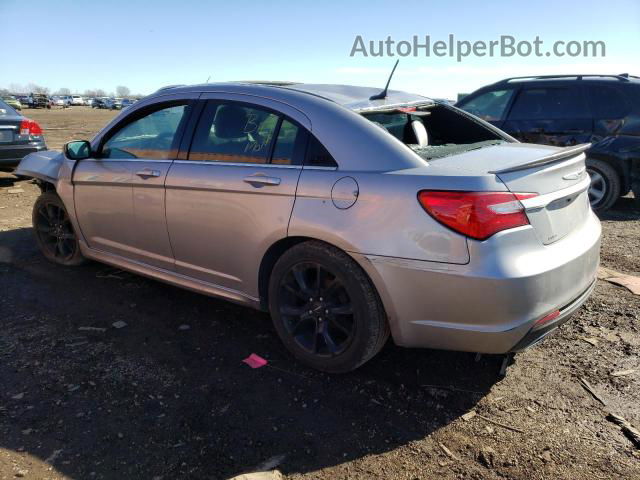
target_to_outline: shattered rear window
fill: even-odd
[[[432,160],[447,157],[490,146],[509,142],[509,138],[489,125],[457,109],[445,104],[433,104],[428,106],[410,107],[398,107],[382,111],[368,111],[362,114],[365,118],[402,142],[409,148],[425,160]]]
[[[475,150],[490,146],[502,144],[507,142],[500,140],[489,140],[485,141],[467,144],[453,144],[437,145],[420,147],[416,145],[408,145],[413,151],[426,160],[433,160],[463,153],[473,150]]]

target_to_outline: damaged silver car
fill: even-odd
[[[270,312],[276,329],[285,346],[304,364],[329,372],[346,372],[363,364],[381,349],[390,335],[397,345],[491,353],[515,352],[534,344],[563,323],[586,300],[594,286],[599,259],[600,225],[589,205],[584,146],[561,148],[520,143],[491,125],[452,106],[409,93],[339,85],[226,83],[164,88],[121,113],[92,140],[71,142],[60,152],[33,153],[22,161],[16,173],[36,178],[43,192],[33,209],[34,234],[45,257],[61,265],[76,265],[88,258],[179,286]]]

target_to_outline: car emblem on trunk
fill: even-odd
[[[565,180],[579,180],[586,171],[585,168],[580,169],[580,170],[567,174],[562,177]]]

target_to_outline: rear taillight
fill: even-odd
[[[480,240],[485,240],[497,232],[529,224],[525,210],[520,200],[538,196],[534,193],[486,192],[425,191],[421,191],[418,195],[419,202],[428,213],[439,222],[456,231],[469,237]]]
[[[28,119],[23,119],[20,125],[20,135],[25,136],[29,135],[30,136],[41,136],[43,132],[41,128],[38,123],[32,120]]]

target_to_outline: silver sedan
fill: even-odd
[[[391,336],[396,345],[504,354],[531,346],[564,322],[586,300],[594,285],[599,258],[600,226],[589,205],[584,146],[561,148],[522,144],[487,123],[452,106],[409,93],[339,85],[227,83],[164,88],[123,111],[92,140],[69,142],[62,153],[49,151],[31,154],[22,161],[16,173],[36,178],[43,192],[33,208],[33,224],[38,244],[47,258],[61,265],[76,265],[89,258],[183,287],[270,312],[279,337],[295,357],[309,366],[330,372],[349,372],[374,356]]]

